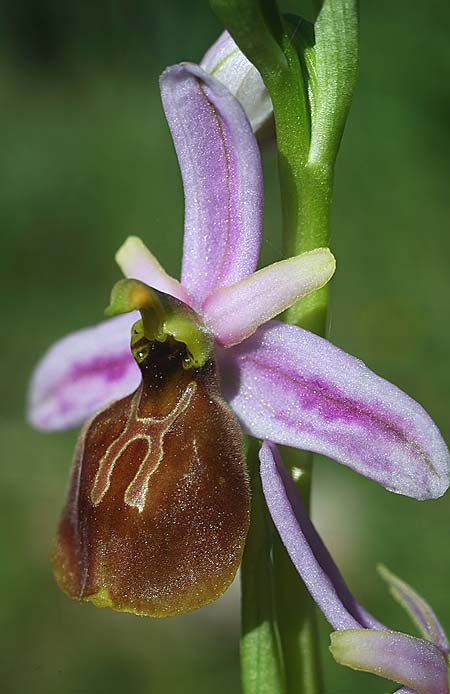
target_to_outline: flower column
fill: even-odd
[[[324,0],[314,25],[300,19],[283,19],[274,0],[210,0],[212,7],[243,52],[259,71],[271,96],[274,110],[283,214],[283,235],[285,257],[328,245],[330,211],[334,166],[356,79],[358,58],[357,0]],[[258,597],[267,605],[263,610],[252,590],[252,562],[243,565],[243,683],[245,694],[274,692],[275,682],[278,691],[316,694],[322,690],[316,645],[314,611],[305,589],[301,584],[279,539],[275,536],[273,549],[275,610],[272,615],[269,605],[270,596],[266,589]],[[293,305],[285,314],[286,321],[325,336],[328,292],[326,287]],[[284,455],[305,500],[310,497],[312,454],[289,450]],[[272,684],[262,689],[256,676],[257,662],[276,650],[277,629],[281,647],[284,678],[277,677],[277,656],[273,655]],[[252,639],[245,631],[253,625],[258,626]],[[254,553],[251,533],[247,553]],[[265,556],[268,564],[270,550],[266,545]],[[256,533],[256,543],[262,540]]]

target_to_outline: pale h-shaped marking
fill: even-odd
[[[124,497],[125,504],[138,509],[141,513],[145,506],[149,480],[161,463],[164,455],[164,437],[174,422],[188,408],[196,388],[196,383],[192,381],[187,386],[172,411],[164,417],[160,418],[146,417],[139,417],[137,413],[141,391],[137,391],[130,405],[130,410],[124,430],[109,446],[100,461],[90,496],[94,507],[99,505],[110,487],[111,477],[115,465],[128,446],[135,441],[145,441],[147,449],[137,473],[126,489]],[[138,431],[130,438],[126,438],[132,423],[136,425]]]

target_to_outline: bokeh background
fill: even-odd
[[[186,617],[156,621],[73,604],[56,590],[47,560],[65,489],[76,432],[45,435],[29,429],[24,418],[27,384],[32,368],[41,354],[58,336],[100,320],[112,283],[120,277],[112,255],[129,233],[141,235],[171,273],[178,273],[181,251],[183,206],[180,176],[158,96],[158,75],[166,65],[185,59],[197,61],[221,30],[205,0],[135,1],[3,0],[0,5],[0,124],[1,342],[0,467],[1,613],[0,681],[7,694],[117,694],[197,694],[238,692],[239,595],[237,585],[213,606]],[[359,84],[338,163],[333,212],[331,244],[339,265],[332,284],[331,339],[421,401],[449,438],[450,326],[448,319],[450,232],[450,82],[449,5],[441,0],[361,2],[361,70]],[[320,459],[316,465],[314,515],[351,586],[364,604],[394,628],[410,630],[407,619],[392,601],[374,570],[380,560],[424,592],[450,631],[450,547],[448,539],[450,497],[424,504],[395,496],[330,461]],[[389,687],[379,679],[337,667],[327,652],[329,628],[321,621],[323,657],[329,694],[381,693]],[[281,257],[276,161],[273,156],[265,161],[266,207],[262,263]],[[286,8],[300,13],[308,7],[299,0]]]

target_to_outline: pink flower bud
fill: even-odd
[[[206,53],[200,64],[203,69],[221,82],[240,102],[249,120],[254,132],[257,133],[271,118],[273,114],[272,105],[270,97],[259,72],[240,50],[228,32],[225,31]]]

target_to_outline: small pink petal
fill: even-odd
[[[138,386],[141,376],[130,350],[131,325],[140,317],[134,312],[101,323],[68,335],[57,342],[50,348],[38,364],[31,379],[28,403],[28,418],[31,424],[38,429],[51,431],[65,429],[78,426],[98,409],[110,401],[120,398],[130,393]]]
[[[116,260],[124,275],[129,278],[137,279],[158,290],[175,297],[189,304],[189,297],[187,292],[181,285],[179,281],[167,274],[156,258],[145,245],[140,238],[133,236],[129,236],[124,243],[116,253]]]
[[[338,663],[348,666],[354,669],[372,673],[399,683],[413,690],[419,694],[449,694],[448,671],[445,655],[434,645],[430,642],[397,632],[391,631],[364,629],[352,629],[332,633],[330,651]]]
[[[228,347],[237,344],[254,333],[258,326],[274,317],[305,295],[324,286],[333,275],[335,268],[335,260],[328,248],[320,248],[273,264],[258,271],[231,285],[217,289],[209,295],[203,307],[203,312],[219,344]]]

